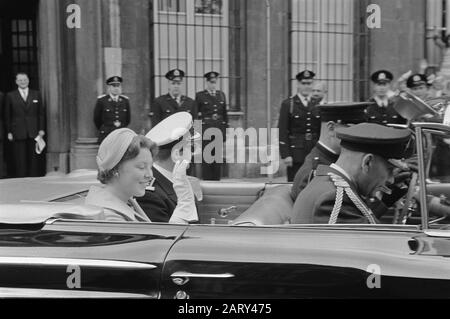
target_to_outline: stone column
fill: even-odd
[[[47,142],[47,172],[50,173],[56,172],[67,173],[69,169],[70,135],[70,130],[69,113],[65,107],[63,95],[63,89],[64,75],[62,63],[62,58],[61,25],[64,25],[64,20],[60,19],[61,5],[61,0],[46,0],[40,2],[39,11],[39,34],[40,42],[39,59],[41,91],[46,106],[47,116],[46,140]]]
[[[104,81],[103,70],[102,34],[101,15],[101,1],[83,0],[73,1],[81,7],[81,16],[82,24],[80,29],[76,29],[75,34],[75,59],[76,79],[73,80],[77,82],[76,95],[77,106],[76,115],[76,136],[75,140],[72,144],[71,155],[71,170],[78,169],[94,169],[97,167],[95,159],[98,148],[97,141],[97,132],[93,120],[93,112],[96,100],[98,95],[102,94]]]

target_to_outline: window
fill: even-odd
[[[302,70],[309,69],[316,73],[316,79],[324,81],[328,84],[328,102],[349,101],[353,100],[353,42],[354,32],[353,28],[354,14],[354,0],[292,0],[291,43],[291,76],[293,91],[295,93],[295,75]]]
[[[184,7],[180,6],[177,0],[158,0],[154,9],[153,18],[153,41],[154,49],[153,59],[155,96],[167,93],[168,84],[164,76],[169,69],[180,68],[186,72],[184,92],[188,97],[195,98],[195,93],[204,89],[204,74],[213,70],[218,72],[222,75],[218,86],[229,97],[230,74],[229,69],[229,52],[230,32],[228,0],[183,0]]]

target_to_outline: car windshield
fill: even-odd
[[[428,211],[430,223],[437,225],[446,225],[450,224],[450,161],[450,132],[445,132],[429,130],[424,132],[424,146],[426,181],[426,190]]]

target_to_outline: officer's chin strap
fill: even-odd
[[[364,203],[353,191],[350,186],[342,177],[332,173],[328,173],[329,178],[330,177],[337,189],[336,194],[335,202],[328,224],[336,224],[339,213],[340,213],[343,201],[344,191],[353,203],[368,220],[370,224],[377,224],[373,216],[373,213]]]

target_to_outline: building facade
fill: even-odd
[[[213,69],[222,74],[221,88],[228,96],[230,120],[232,126],[261,128],[276,124],[281,101],[293,93],[295,73],[306,68],[314,70],[318,78],[327,82],[329,89],[328,101],[355,101],[368,99],[370,92],[369,76],[372,71],[382,68],[390,69],[397,77],[409,70],[418,70],[423,59],[427,59],[436,64],[441,60],[439,51],[429,38],[434,29],[445,30],[447,1],[431,0],[261,0],[5,0],[0,2],[0,91],[7,91],[14,88],[14,74],[19,71],[29,72],[32,87],[38,88],[43,94],[47,108],[47,172],[68,172],[75,169],[96,167],[95,158],[98,147],[93,115],[96,98],[105,92],[104,80],[111,75],[120,75],[124,77],[123,93],[130,97],[132,109],[131,129],[144,134],[152,127],[148,116],[154,97],[166,93],[168,87],[163,75],[170,69],[177,67],[186,71],[185,92],[192,97],[204,87],[203,74]],[[271,115],[266,111],[267,99],[267,3],[270,4],[271,65],[270,92]],[[369,4],[377,4],[380,9],[381,28],[368,28]],[[237,174],[248,175],[244,168]]]

